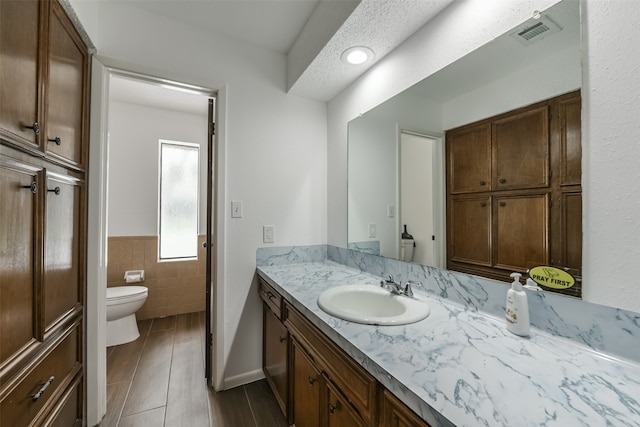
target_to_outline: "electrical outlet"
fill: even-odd
[[[231,201],[231,217],[234,218],[242,218],[243,216],[243,205],[242,201]]]
[[[275,237],[275,227],[272,225],[264,225],[263,228],[263,243],[274,243]]]
[[[371,223],[368,225],[369,233],[369,238],[376,238],[377,232],[377,227],[375,223]]]

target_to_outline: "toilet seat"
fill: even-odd
[[[146,298],[148,293],[148,289],[143,286],[130,286],[109,287],[107,289],[106,300],[107,298],[107,305],[116,304],[121,303],[125,301],[134,301],[142,298]]]

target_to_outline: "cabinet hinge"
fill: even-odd
[[[212,135],[215,135],[215,123],[210,123],[209,126],[210,129],[209,130]]]
[[[553,198],[550,198],[550,207],[554,207],[552,206],[554,205]]]
[[[213,346],[213,335],[211,332],[208,337],[207,344],[209,347]]]
[[[436,240],[435,235],[432,235],[432,241],[435,241]]]

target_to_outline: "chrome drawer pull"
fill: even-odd
[[[53,189],[49,189],[46,191],[51,192],[52,192],[56,194],[57,195],[59,195],[61,191],[60,187],[57,186]]]
[[[57,145],[60,146],[61,144],[61,138],[58,136],[56,136],[56,137],[52,139],[48,139],[49,142],[53,142]]]
[[[32,124],[34,125],[28,126],[23,126],[28,129],[32,129],[34,134],[38,135],[40,131],[40,127],[38,123],[36,122]]]
[[[36,182],[32,182],[30,185],[22,186],[22,188],[30,189],[30,191],[34,194],[36,194],[38,189],[38,186]]]
[[[51,376],[42,386],[37,393],[36,393],[32,396],[32,400],[33,402],[37,402],[41,396],[42,396],[45,391],[54,380],[54,376]]]

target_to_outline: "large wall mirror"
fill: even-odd
[[[444,137],[445,131],[580,89],[582,80],[580,26],[580,1],[563,0],[547,10],[540,11],[529,20],[350,122],[348,128],[348,248],[442,268],[446,267],[445,182],[445,156]],[[520,32],[533,26],[538,28],[523,36]],[[542,33],[528,40],[531,33]]]

